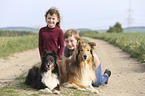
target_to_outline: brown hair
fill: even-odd
[[[74,37],[77,41],[79,38],[79,34],[76,30],[70,29],[68,29],[64,34],[64,39],[70,37],[70,36],[74,36]]]
[[[56,23],[56,27],[57,25],[60,29],[60,23],[61,19],[60,21],[61,17],[60,19],[60,14],[57,8],[53,7],[52,7],[46,12],[45,17],[45,19],[47,19],[47,15],[50,14],[51,15],[56,14],[58,18],[59,22]]]

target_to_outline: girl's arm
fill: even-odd
[[[93,56],[94,54],[94,61],[96,66],[96,70],[97,69],[101,62],[100,61],[96,53],[94,52]]]
[[[43,51],[43,39],[41,29],[39,31],[39,39],[38,43],[39,49],[40,57],[42,57]]]
[[[64,34],[62,30],[61,30],[59,34],[58,43],[58,45],[61,47],[58,49],[58,53],[57,54],[59,59],[62,59],[62,55],[64,50],[64,37],[63,39]]]

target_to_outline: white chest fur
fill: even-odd
[[[56,74],[52,73],[51,70],[48,71],[42,74],[42,81],[46,86],[52,90],[57,86],[58,83],[59,85],[59,81]]]
[[[95,79],[95,75],[93,71],[92,71],[87,63],[88,62],[84,62],[86,63],[84,67],[81,71],[82,75],[82,79],[79,81],[85,86],[90,86],[91,85],[93,80]]]

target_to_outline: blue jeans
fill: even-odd
[[[102,75],[101,70],[101,63],[96,70],[96,78],[95,83],[94,81],[92,85],[96,87],[98,87],[102,85],[103,85],[107,84],[105,83],[109,81],[108,80],[109,77],[105,74]]]

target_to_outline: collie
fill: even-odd
[[[73,54],[71,58],[72,59],[65,58],[61,61],[58,61],[60,69],[61,77],[61,84],[66,87],[70,87],[82,90],[85,90],[93,92],[98,93],[98,90],[93,88],[92,83],[95,79],[96,78],[95,75],[95,66],[93,54],[94,46],[96,46],[97,45],[93,42],[89,42],[88,44],[82,43],[84,42],[79,41],[76,49],[73,53]]]
[[[27,85],[29,85],[34,88],[40,90],[38,91],[42,91],[52,93],[60,94],[59,90],[60,86],[59,81],[59,71],[58,66],[56,62],[57,58],[55,51],[54,50],[51,52],[44,51],[43,53],[42,62],[40,69],[39,67],[34,67],[29,70],[28,75],[26,78],[25,83]]]

